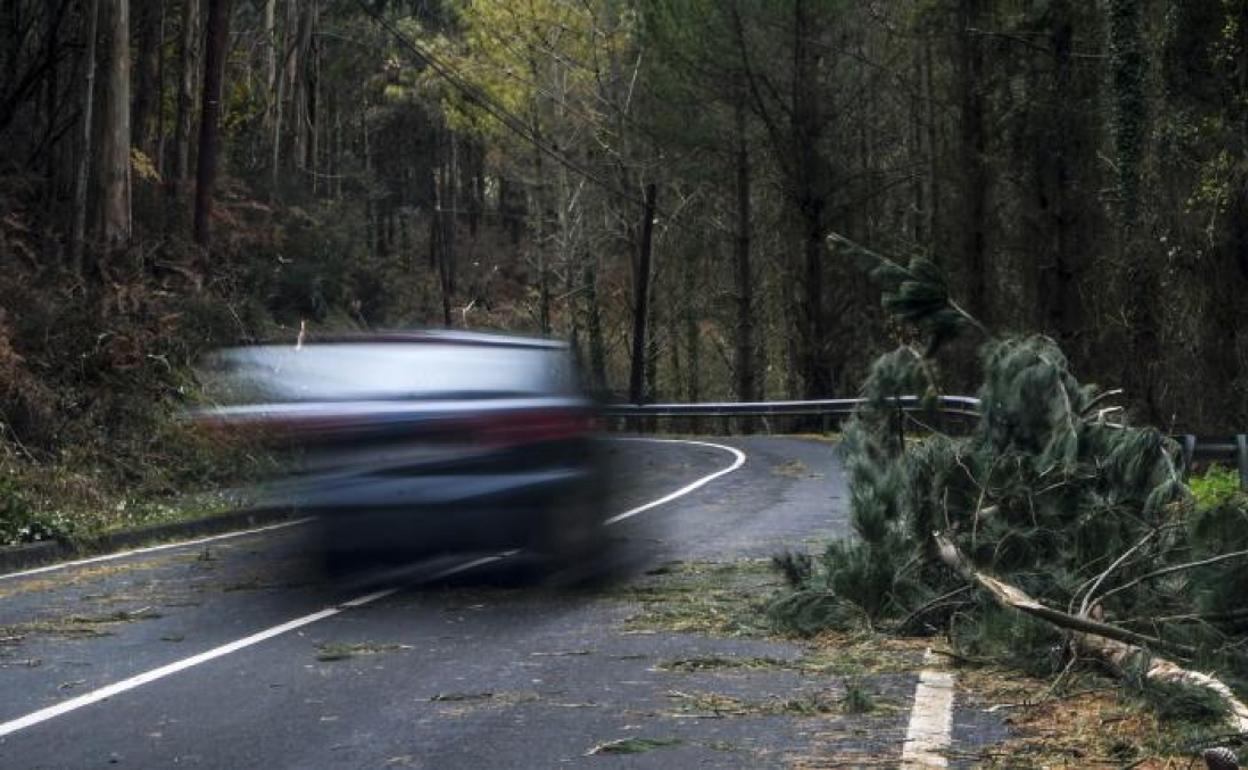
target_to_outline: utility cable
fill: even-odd
[[[615,196],[644,207],[645,203],[643,199],[614,184],[599,177],[588,168],[541,141],[525,121],[511,112],[481,88],[469,82],[457,73],[453,67],[444,63],[435,55],[411,39],[363,0],[356,0],[357,5],[382,29],[390,35],[403,47],[427,65],[431,70],[506,128],[532,145],[539,152]]]

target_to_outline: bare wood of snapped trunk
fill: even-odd
[[[129,0],[105,0],[102,7],[106,11],[105,44],[104,53],[107,59],[100,125],[101,129],[99,168],[100,193],[99,204],[101,237],[109,250],[126,247],[131,237],[131,199],[130,154],[131,137],[130,106]]]
[[[629,394],[629,398],[632,403],[641,403],[643,399],[643,387],[645,379],[646,343],[646,330],[649,300],[649,285],[651,269],[651,255],[653,228],[656,205],[656,185],[651,183],[646,186],[641,239],[636,265],[634,285],[633,331]]]
[[[230,0],[209,0],[205,45],[205,63],[195,204],[194,235],[196,243],[205,247],[209,244],[213,189],[217,175],[222,86],[225,50],[228,33]]]

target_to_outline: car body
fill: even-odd
[[[225,403],[198,411],[195,418],[204,428],[245,433],[277,451],[286,460],[286,472],[263,489],[263,505],[295,508],[321,518],[330,562],[366,554],[397,551],[405,555],[503,548],[532,548],[565,562],[589,554],[599,541],[607,477],[601,457],[596,403],[582,392],[569,346],[550,340],[450,331],[420,331],[335,337],[298,345],[263,345],[228,349],[209,358],[202,369]]]

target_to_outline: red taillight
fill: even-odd
[[[498,415],[482,425],[480,435],[483,443],[493,446],[507,446],[569,439],[584,436],[595,430],[597,421],[593,414],[582,411],[549,409],[545,410],[514,412]]]

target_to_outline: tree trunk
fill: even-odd
[[[1076,167],[1080,127],[1076,123],[1071,102],[1076,97],[1072,57],[1074,38],[1072,7],[1064,0],[1053,3],[1051,11],[1054,20],[1049,39],[1054,70],[1054,79],[1048,92],[1054,102],[1050,141],[1040,142],[1034,149],[1039,178],[1037,208],[1041,211],[1047,237],[1046,262],[1042,265],[1039,281],[1043,328],[1056,338],[1068,355],[1076,355],[1076,337],[1080,331],[1080,307],[1077,284],[1079,269],[1075,228],[1075,221],[1080,215],[1074,209],[1075,198],[1072,188],[1076,183]]]
[[[153,116],[160,108],[158,83],[160,52],[163,42],[161,38],[161,20],[163,13],[163,0],[141,0],[135,13],[137,59],[135,65],[135,90],[131,115],[133,137],[136,148],[149,157],[153,157],[155,140]]]
[[[452,326],[451,309],[451,291],[446,254],[447,249],[444,240],[447,230],[442,210],[445,197],[444,181],[440,178],[444,172],[440,169],[434,172],[434,211],[430,221],[430,253],[436,264],[439,280],[443,325],[448,328]]]
[[[81,143],[75,179],[74,200],[74,215],[71,254],[71,269],[81,276],[83,265],[83,254],[85,245],[90,171],[93,161],[93,131],[96,71],[96,42],[98,37],[99,15],[101,0],[88,0],[88,18],[86,35],[85,74],[82,101],[82,126]]]
[[[923,42],[924,60],[923,84],[926,106],[926,124],[928,163],[927,216],[926,234],[930,252],[939,263],[943,257],[943,240],[940,232],[942,191],[941,186],[936,106],[934,86],[932,44],[930,36]]]
[[[586,295],[587,329],[589,340],[589,362],[591,387],[595,394],[604,394],[607,388],[606,375],[606,346],[602,331],[601,312],[597,286],[597,256],[588,253],[584,259],[584,275],[583,280]]]
[[[824,315],[824,256],[826,252],[827,210],[831,186],[829,162],[820,148],[825,126],[816,80],[818,68],[811,38],[817,39],[815,20],[808,11],[807,0],[797,0],[794,13],[792,107],[790,122],[791,161],[797,211],[802,224],[803,290],[799,316],[801,324],[799,339],[804,394],[806,398],[821,398],[830,395],[833,378],[825,355],[828,349]]]
[[[309,3],[292,0],[292,7],[298,5],[295,47],[288,65],[290,79],[291,125],[294,142],[291,155],[291,165],[297,171],[301,167],[306,167],[311,125],[310,106],[311,101],[309,52],[311,48],[314,8]]]
[[[736,388],[738,400],[747,402],[755,400],[753,286],[753,274],[751,262],[751,202],[752,186],[745,111],[743,97],[734,106],[735,130],[737,145],[735,155],[737,224],[734,245],[737,316],[736,331]]]
[[[531,120],[531,128],[534,137],[533,158],[535,178],[533,197],[533,243],[536,254],[538,285],[538,316],[540,333],[544,336],[551,333],[550,304],[551,300],[548,252],[548,237],[546,231],[546,218],[547,214],[545,173],[542,153],[539,147],[542,141],[541,123],[535,108]],[[538,75],[537,63],[532,63],[531,69],[535,82]]]
[[[646,186],[640,245],[634,275],[633,333],[629,393],[629,399],[633,404],[642,403],[644,394],[647,329],[649,306],[649,287],[651,268],[651,254],[657,190],[654,182]]]
[[[129,0],[105,0],[106,15],[104,52],[107,58],[106,76],[101,115],[99,223],[103,243],[109,251],[124,248],[131,239],[131,163],[129,5]]]
[[[282,166],[281,157],[284,108],[290,92],[293,88],[294,71],[293,62],[297,55],[292,43],[292,32],[296,27],[298,17],[294,0],[287,0],[285,33],[279,49],[283,54],[284,68],[275,72],[274,102],[272,126],[270,200],[275,201],[279,198]],[[365,156],[367,165],[368,158],[367,132],[365,138]],[[275,39],[274,46],[279,45]],[[380,235],[377,240],[380,245]]]
[[[687,353],[686,367],[687,371],[685,398],[691,403],[700,402],[701,392],[700,362],[701,357],[698,318],[696,300],[699,295],[698,286],[699,274],[703,272],[701,259],[697,253],[685,255],[684,263],[682,291],[678,299]],[[680,347],[673,338],[673,361],[677,360],[675,350]],[[746,367],[750,366],[752,362],[746,361]]]
[[[317,26],[319,15],[316,0],[310,0],[308,33],[307,66],[308,70],[306,90],[307,94],[307,124],[308,140],[306,150],[306,157],[303,162],[306,169],[312,194],[315,198],[320,188],[319,171],[320,167],[319,160],[321,139],[320,68],[320,47],[314,33]]]
[[[274,117],[275,101],[277,94],[277,65],[280,46],[277,36],[276,17],[276,10],[277,0],[265,0],[264,22],[265,60],[265,78],[264,82],[266,91],[265,120],[265,125],[270,126]]]
[[[909,104],[910,116],[909,155],[912,166],[917,170],[923,166],[923,130],[921,86],[923,82],[923,64],[920,45],[915,44],[911,50],[912,60],[913,84],[911,90]],[[921,248],[924,241],[924,214],[925,210],[924,193],[924,177],[916,172],[911,184],[912,210],[910,218],[910,233],[916,248]]]
[[[180,75],[178,87],[175,156],[172,190],[176,190],[178,185],[188,183],[190,176],[190,150],[195,110],[195,87],[199,60],[200,0],[183,0],[181,24],[182,28],[180,58]]]
[[[230,0],[209,0],[206,26],[204,74],[194,216],[194,240],[205,249],[210,243],[214,187],[218,169],[219,136],[224,62],[229,31]]]
[[[166,175],[168,166],[167,151],[167,130],[166,111],[164,107],[165,101],[168,61],[166,54],[165,37],[166,37],[168,4],[161,2],[158,37],[160,43],[158,47],[156,93],[157,114],[155,126],[155,161],[157,170],[162,178]]]
[[[987,270],[985,241],[988,175],[986,171],[986,141],[983,73],[984,65],[981,38],[981,0],[960,0],[958,8],[958,83],[960,111],[958,148],[962,206],[959,230],[961,259],[960,274],[966,288],[967,311],[982,322],[987,322]]]
[[[44,162],[44,171],[48,192],[46,202],[50,212],[58,199],[58,172],[56,140],[57,120],[59,113],[59,66],[54,63],[50,68],[44,83],[44,145],[45,149]],[[68,0],[62,0],[60,7],[55,13],[49,11],[45,17],[45,45],[50,62],[59,62],[61,46],[60,26]]]

